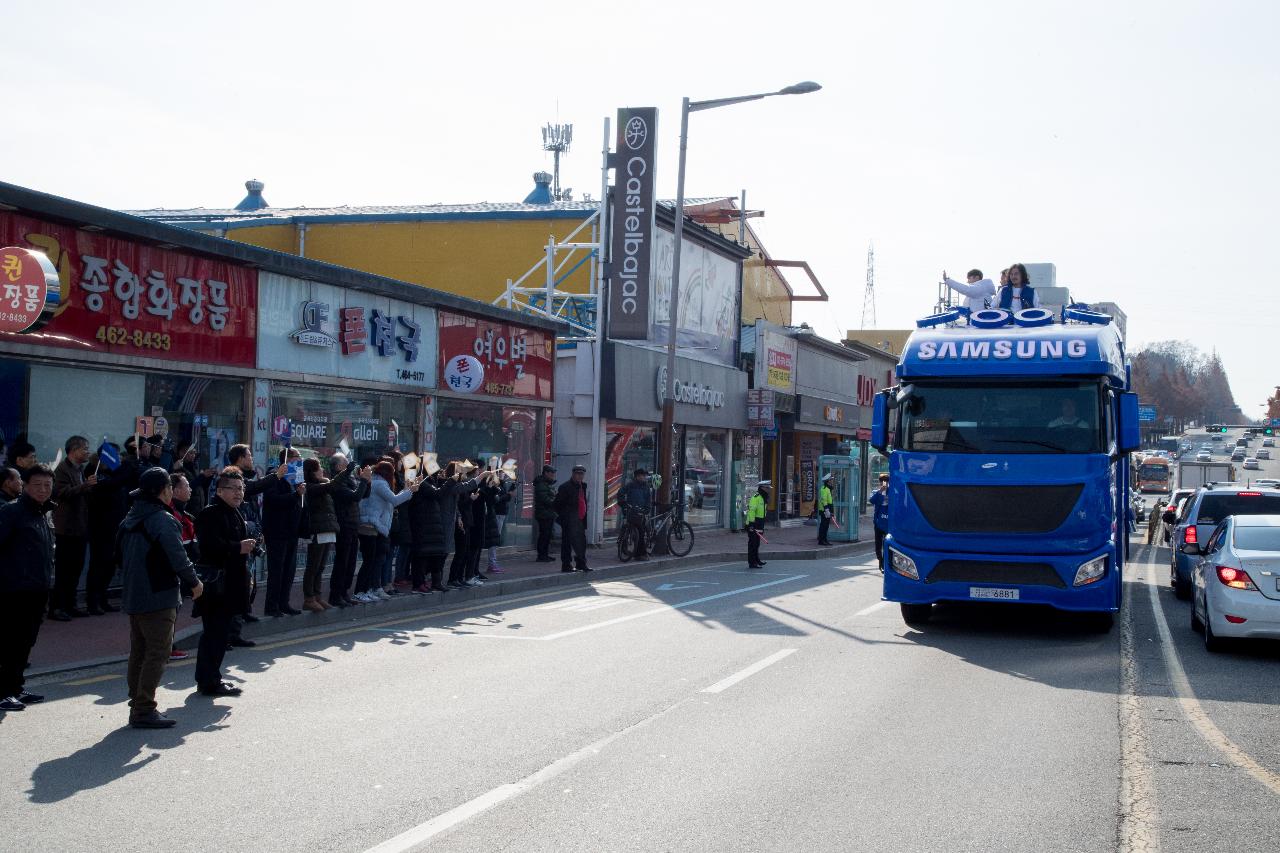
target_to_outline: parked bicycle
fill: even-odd
[[[655,516],[647,516],[644,528],[644,537],[645,553],[654,554],[654,542],[665,541],[667,549],[673,556],[684,557],[691,552],[694,542],[694,531],[690,524],[681,518],[677,518],[673,509]],[[635,551],[635,529],[629,524],[623,527],[618,536],[618,558],[624,562],[630,561]]]

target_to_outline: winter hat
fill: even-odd
[[[142,473],[139,479],[139,487],[128,494],[133,499],[147,497],[158,497],[170,483],[169,473],[162,467],[157,466],[148,469]]]

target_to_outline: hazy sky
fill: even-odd
[[[930,310],[940,269],[997,271],[1015,261],[1053,261],[1076,299],[1117,301],[1130,316],[1130,344],[1180,337],[1222,354],[1238,403],[1253,416],[1280,379],[1272,348],[1280,304],[1270,277],[1280,180],[1279,2],[971,0],[967,2],[650,2],[626,6],[590,2],[388,3],[47,3],[7,8],[5,52],[0,57],[10,107],[0,143],[0,180],[114,208],[232,206],[248,177],[262,179],[275,206],[519,201],[531,187],[530,172],[550,165],[540,148],[540,126],[553,119],[575,124],[575,144],[565,163],[564,184],[598,195],[602,119],[622,104],[660,107],[659,192],[674,197],[680,101],[765,91],[810,78],[825,90],[693,115],[690,133],[689,196],[748,194],[748,205],[767,211],[756,227],[775,257],[808,260],[833,298],[797,313],[829,337],[860,324],[868,240],[876,242],[879,327],[902,329]]]

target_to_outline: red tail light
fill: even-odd
[[[1260,497],[1263,495],[1259,492],[1239,492],[1237,496],[1244,497]]]
[[[1256,590],[1257,588],[1247,573],[1240,569],[1224,566],[1216,566],[1216,571],[1220,582],[1229,587],[1242,590]]]
[[[1195,525],[1190,525],[1185,528],[1184,535],[1184,544],[1197,544],[1198,538],[1197,529]]]

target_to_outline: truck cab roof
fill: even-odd
[[[1017,378],[1042,377],[1100,377],[1116,388],[1126,388],[1127,378],[1123,344],[1119,330],[1113,325],[1053,324],[1034,327],[1006,326],[994,329],[965,326],[940,326],[915,330],[908,340],[897,368],[897,376],[904,381],[926,378],[967,377]]]

